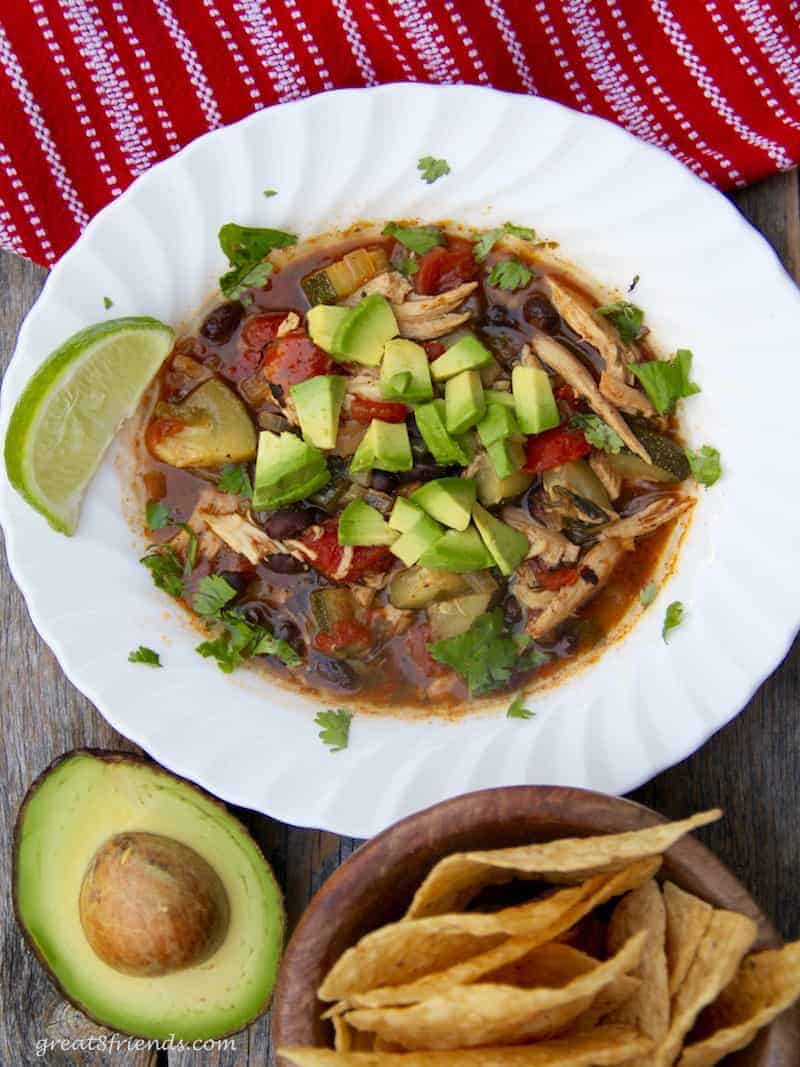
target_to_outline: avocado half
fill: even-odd
[[[136,1036],[164,1040],[171,1036],[188,1041],[223,1037],[244,1028],[269,1006],[285,934],[282,896],[269,866],[248,831],[222,804],[196,786],[134,755],[79,749],[56,760],[31,786],[21,807],[15,831],[13,890],[16,915],[27,941],[65,997],[98,1024]],[[224,891],[221,924],[199,958],[161,974],[126,973],[106,962],[90,944],[82,920],[87,884],[105,869],[97,857],[106,856],[105,866],[122,856],[114,871],[126,873],[127,848],[133,840],[176,847],[173,851],[183,865],[187,856]],[[160,891],[159,878],[173,891],[175,882],[157,849],[131,868],[145,871],[145,888]],[[146,909],[153,906],[152,896],[136,917],[145,933],[153,928]],[[123,913],[129,917],[132,894],[122,882]],[[190,921],[198,918],[190,894],[186,897]],[[106,899],[96,891],[93,898],[102,910]],[[129,945],[136,942],[136,930],[126,931]]]

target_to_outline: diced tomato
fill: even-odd
[[[220,365],[220,373],[229,380],[236,382],[240,382],[254,376],[261,366],[263,359],[263,351],[259,348],[248,348],[241,352],[233,363]]]
[[[264,373],[270,381],[284,389],[318,375],[330,373],[334,365],[327,353],[315,345],[302,329],[287,334],[269,344],[265,352],[263,367]]]
[[[309,558],[309,562],[315,569],[334,581],[355,581],[367,573],[383,572],[389,569],[395,558],[385,546],[357,546],[352,549],[352,556],[346,572],[342,575],[339,570],[346,550],[338,543],[338,518],[334,517],[327,520],[319,527],[313,528],[299,539],[316,554],[314,558]]]
[[[418,671],[428,678],[440,677],[447,674],[451,670],[448,666],[433,659],[427,647],[431,640],[430,628],[428,623],[421,623],[411,627],[407,633],[406,640],[409,657],[413,662]]]
[[[449,237],[446,246],[437,246],[419,258],[419,269],[413,276],[415,290],[420,294],[433,295],[446,291],[474,278],[479,268],[474,258],[472,242],[456,237]]]
[[[431,340],[422,343],[429,361],[436,359],[446,351],[446,347],[442,342],[435,340]]]
[[[367,627],[353,620],[344,620],[335,624],[332,630],[318,633],[313,640],[314,647],[328,655],[362,652],[372,645],[372,634]]]
[[[399,423],[404,422],[408,413],[408,408],[401,403],[378,401],[356,395],[352,400],[349,411],[350,417],[364,424],[369,424],[374,418],[389,423]]]
[[[285,311],[258,314],[250,316],[244,322],[241,332],[241,337],[244,347],[260,349],[275,340],[278,328],[287,315]]]
[[[179,419],[169,418],[156,418],[150,422],[145,433],[145,441],[149,450],[153,452],[155,447],[167,438],[183,431],[186,427],[185,423]]]
[[[166,496],[167,490],[166,477],[162,471],[153,470],[145,472],[142,477],[149,500],[160,501]]]
[[[523,469],[529,473],[539,473],[559,466],[565,463],[582,458],[591,452],[591,447],[581,431],[562,427],[557,427],[528,438],[526,446],[526,463]]]
[[[579,576],[579,571],[577,567],[563,567],[553,570],[549,570],[534,564],[534,569],[536,573],[536,579],[539,585],[544,589],[554,591],[566,586],[574,585],[577,581]]]
[[[579,409],[580,403],[580,398],[573,388],[565,384],[563,384],[554,391],[559,411],[564,419],[568,419]]]

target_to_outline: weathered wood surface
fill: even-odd
[[[32,627],[22,599],[8,573],[3,554],[0,566],[0,841],[0,1065],[30,1064],[137,1067],[264,1067],[270,1060],[268,1020],[263,1018],[235,1040],[235,1048],[214,1052],[49,1050],[43,1058],[36,1055],[36,1040],[93,1036],[101,1032],[60,1001],[22,941],[13,918],[10,901],[10,836],[17,807],[29,783],[53,758],[71,747],[86,745],[126,750],[133,747],[106,724],[90,703],[64,678],[53,656]],[[704,840],[731,866],[785,937],[800,937],[800,821],[800,645],[796,645],[779,670],[763,685],[743,713],[696,754],[632,794],[637,799],[672,817],[719,804],[729,813],[725,822],[704,832]],[[287,895],[290,926],[294,924],[313,893],[355,846],[352,840],[321,832],[298,830],[246,811],[242,815],[261,842]],[[800,281],[800,221],[797,172],[778,176],[736,195],[738,205],[771,242],[789,271]],[[0,257],[0,367],[6,366],[20,323],[42,286],[45,271],[4,253]],[[761,310],[755,306],[742,311],[757,316]]]

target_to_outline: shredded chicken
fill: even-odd
[[[561,533],[551,530],[537,522],[521,509],[510,505],[503,509],[501,516],[504,521],[527,537],[530,545],[527,558],[539,557],[547,567],[554,567],[563,562],[574,562],[579,554],[579,547],[571,542]]]
[[[333,573],[332,578],[337,581],[343,580],[346,576],[352,564],[354,553],[354,548],[349,545],[343,547],[341,560],[335,572]]]
[[[535,573],[529,564],[523,563],[509,580],[509,590],[520,603],[529,610],[539,612],[546,608],[555,595],[555,591],[544,589],[538,586]]]
[[[601,375],[599,386],[600,393],[618,407],[629,414],[640,415],[650,417],[655,414],[652,404],[644,393],[628,384],[621,378],[605,370]]]
[[[537,369],[544,369],[542,362],[533,351],[527,342],[520,351],[519,356],[519,361],[521,365]]]
[[[656,500],[641,510],[630,516],[616,520],[601,529],[598,534],[601,540],[640,537],[651,533],[655,530],[683,513],[693,506],[694,502],[691,498],[682,498],[665,496]]]
[[[397,305],[394,310],[398,322],[401,326],[406,323],[417,322],[423,319],[430,320],[454,311],[477,287],[478,283],[473,281],[461,285],[437,295],[413,297]]]
[[[379,401],[383,399],[379,382],[379,374],[377,368],[362,368],[358,373],[346,378],[346,390],[343,405],[345,412],[349,412],[352,401],[356,396],[372,400]]]
[[[300,326],[300,318],[295,312],[290,311],[278,326],[276,333],[276,338],[281,338],[295,330]]]
[[[398,322],[400,333],[403,337],[414,340],[430,340],[446,335],[466,323],[470,317],[470,312],[446,314],[430,319]]]
[[[403,610],[396,608],[390,604],[385,605],[373,611],[372,616],[387,633],[387,636],[396,636],[406,632],[414,621],[416,615],[414,611]]]
[[[562,345],[545,335],[538,335],[533,341],[534,349],[541,360],[562,376],[567,383],[588,401],[593,410],[620,436],[629,449],[647,462],[651,462],[650,458],[643,446],[614,406],[600,393],[588,369]]]
[[[539,615],[529,620],[526,628],[529,635],[535,639],[543,637],[574,613],[600,589],[608,580],[625,552],[625,548],[619,540],[607,540],[591,548],[581,562],[579,578],[573,585],[565,586],[558,590],[553,598]]]
[[[251,564],[255,565],[268,556],[281,552],[282,547],[267,536],[260,528],[237,513],[223,515],[201,512],[200,516],[215,535],[234,551],[248,559]]]
[[[412,287],[406,278],[397,271],[388,271],[377,275],[363,285],[354,293],[340,302],[344,306],[356,306],[365,296],[377,293],[385,297],[394,304],[400,304],[405,300]]]
[[[613,468],[606,454],[602,452],[593,451],[589,459],[589,464],[595,474],[602,484],[611,500],[615,501],[620,495],[623,480],[621,475]]]

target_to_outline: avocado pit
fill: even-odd
[[[166,975],[209,960],[222,943],[228,930],[230,911],[227,893],[217,873],[195,850],[170,837],[142,832],[126,832],[111,837],[94,855],[84,875],[79,898],[80,921],[85,935],[95,954],[118,972],[141,977]]]

